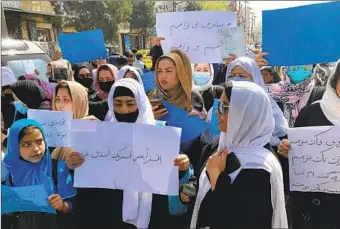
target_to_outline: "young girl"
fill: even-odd
[[[12,227],[19,229],[51,229],[74,228],[72,219],[73,203],[72,199],[76,194],[71,177],[65,163],[52,160],[45,141],[44,131],[39,123],[30,119],[24,119],[16,122],[12,125],[9,133],[7,151],[4,159],[4,163],[9,173],[6,184],[13,187],[22,187],[36,185],[44,185],[45,189],[49,196],[48,201],[51,206],[57,211],[57,215],[39,212],[20,212],[14,213],[15,217]]]

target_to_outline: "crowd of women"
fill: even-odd
[[[57,83],[52,92],[48,84],[35,75],[26,75],[16,79],[8,67],[2,67],[2,97],[3,137],[7,136],[2,146],[3,154],[2,183],[12,187],[22,187],[43,184],[49,196],[48,201],[58,214],[35,212],[13,212],[2,216],[2,228],[30,229],[117,228],[127,229],[140,228],[156,229],[165,228],[196,228],[225,229],[259,228],[263,229],[280,228],[311,229],[340,228],[340,196],[334,193],[289,192],[289,167],[287,157],[291,149],[286,135],[288,127],[327,126],[340,126],[340,61],[333,65],[321,64],[306,66],[282,67],[278,70],[264,65],[270,65],[264,58],[264,53],[258,55],[256,59],[232,56],[216,69],[211,63],[191,64],[186,54],[176,49],[164,55],[158,39],[151,51],[156,88],[145,92],[142,73],[130,63],[116,66],[103,62],[94,69],[87,65],[72,66],[63,59],[47,64],[47,75],[50,82]],[[179,152],[173,163],[178,167],[180,186],[177,197],[110,189],[74,188],[70,180],[76,168],[81,167],[85,160],[81,154],[65,147],[48,147],[42,126],[34,120],[27,119],[27,109],[38,109],[58,111],[73,111],[73,119],[84,119],[98,121],[137,123],[163,126],[167,124],[157,121],[169,113],[161,101],[165,101],[187,111],[189,116],[195,116],[208,122],[212,122],[214,98],[219,100],[216,112],[220,134],[207,132],[188,142],[181,143]],[[120,133],[111,133],[113,138]]]

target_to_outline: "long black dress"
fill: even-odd
[[[310,192],[299,192],[295,191],[290,193],[292,200],[293,207],[292,211],[293,217],[293,228],[300,229],[340,229],[340,195],[334,194]],[[334,126],[325,116],[320,106],[320,103],[315,103],[302,109],[297,118],[295,123],[295,127],[320,126]]]

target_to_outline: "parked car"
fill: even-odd
[[[47,68],[47,64],[52,61],[51,59],[45,52],[41,47],[31,41],[7,39],[3,39],[1,46],[1,66],[9,66],[12,70],[17,78],[20,76],[27,74],[35,74],[35,69],[39,72],[39,76],[43,81],[48,81],[46,74]]]

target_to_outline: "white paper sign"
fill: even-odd
[[[125,190],[144,192],[167,195],[178,195],[179,191],[179,185],[178,168],[173,166],[174,160],[179,153],[180,147],[180,143],[181,129],[170,127],[160,127],[140,124],[100,122],[85,120],[72,120],[71,124],[72,134],[72,150],[82,153],[85,158],[84,164],[75,170],[74,183],[75,187],[120,189]]]
[[[35,68],[34,64],[32,60],[22,60],[22,62],[24,66],[26,73],[27,74],[35,74],[35,72],[36,66]]]
[[[222,60],[221,61],[226,58],[230,58],[230,55],[233,54],[237,56],[237,57],[241,57],[246,55],[246,47],[245,40],[244,27],[240,26],[240,27],[227,28],[219,30],[219,40],[220,44],[221,56]]]
[[[73,112],[60,112],[56,111],[38,110],[33,110],[29,109],[27,114],[27,118],[35,120],[41,124],[44,130],[46,138],[47,145],[50,147],[70,147],[71,145],[70,126],[70,122],[73,117]]]
[[[326,126],[324,127],[313,127],[293,128],[288,130],[288,136],[292,149],[289,155],[290,191],[312,192],[320,192],[340,194],[340,127],[332,127]]]
[[[237,27],[236,16],[235,12],[223,11],[194,11],[190,12],[180,12],[158,13],[156,16],[156,21],[157,35],[166,38],[162,43],[163,52],[167,53],[176,47],[187,53],[190,59],[191,63],[220,63],[221,59],[221,54],[218,36],[219,30],[223,28],[233,27]]]

